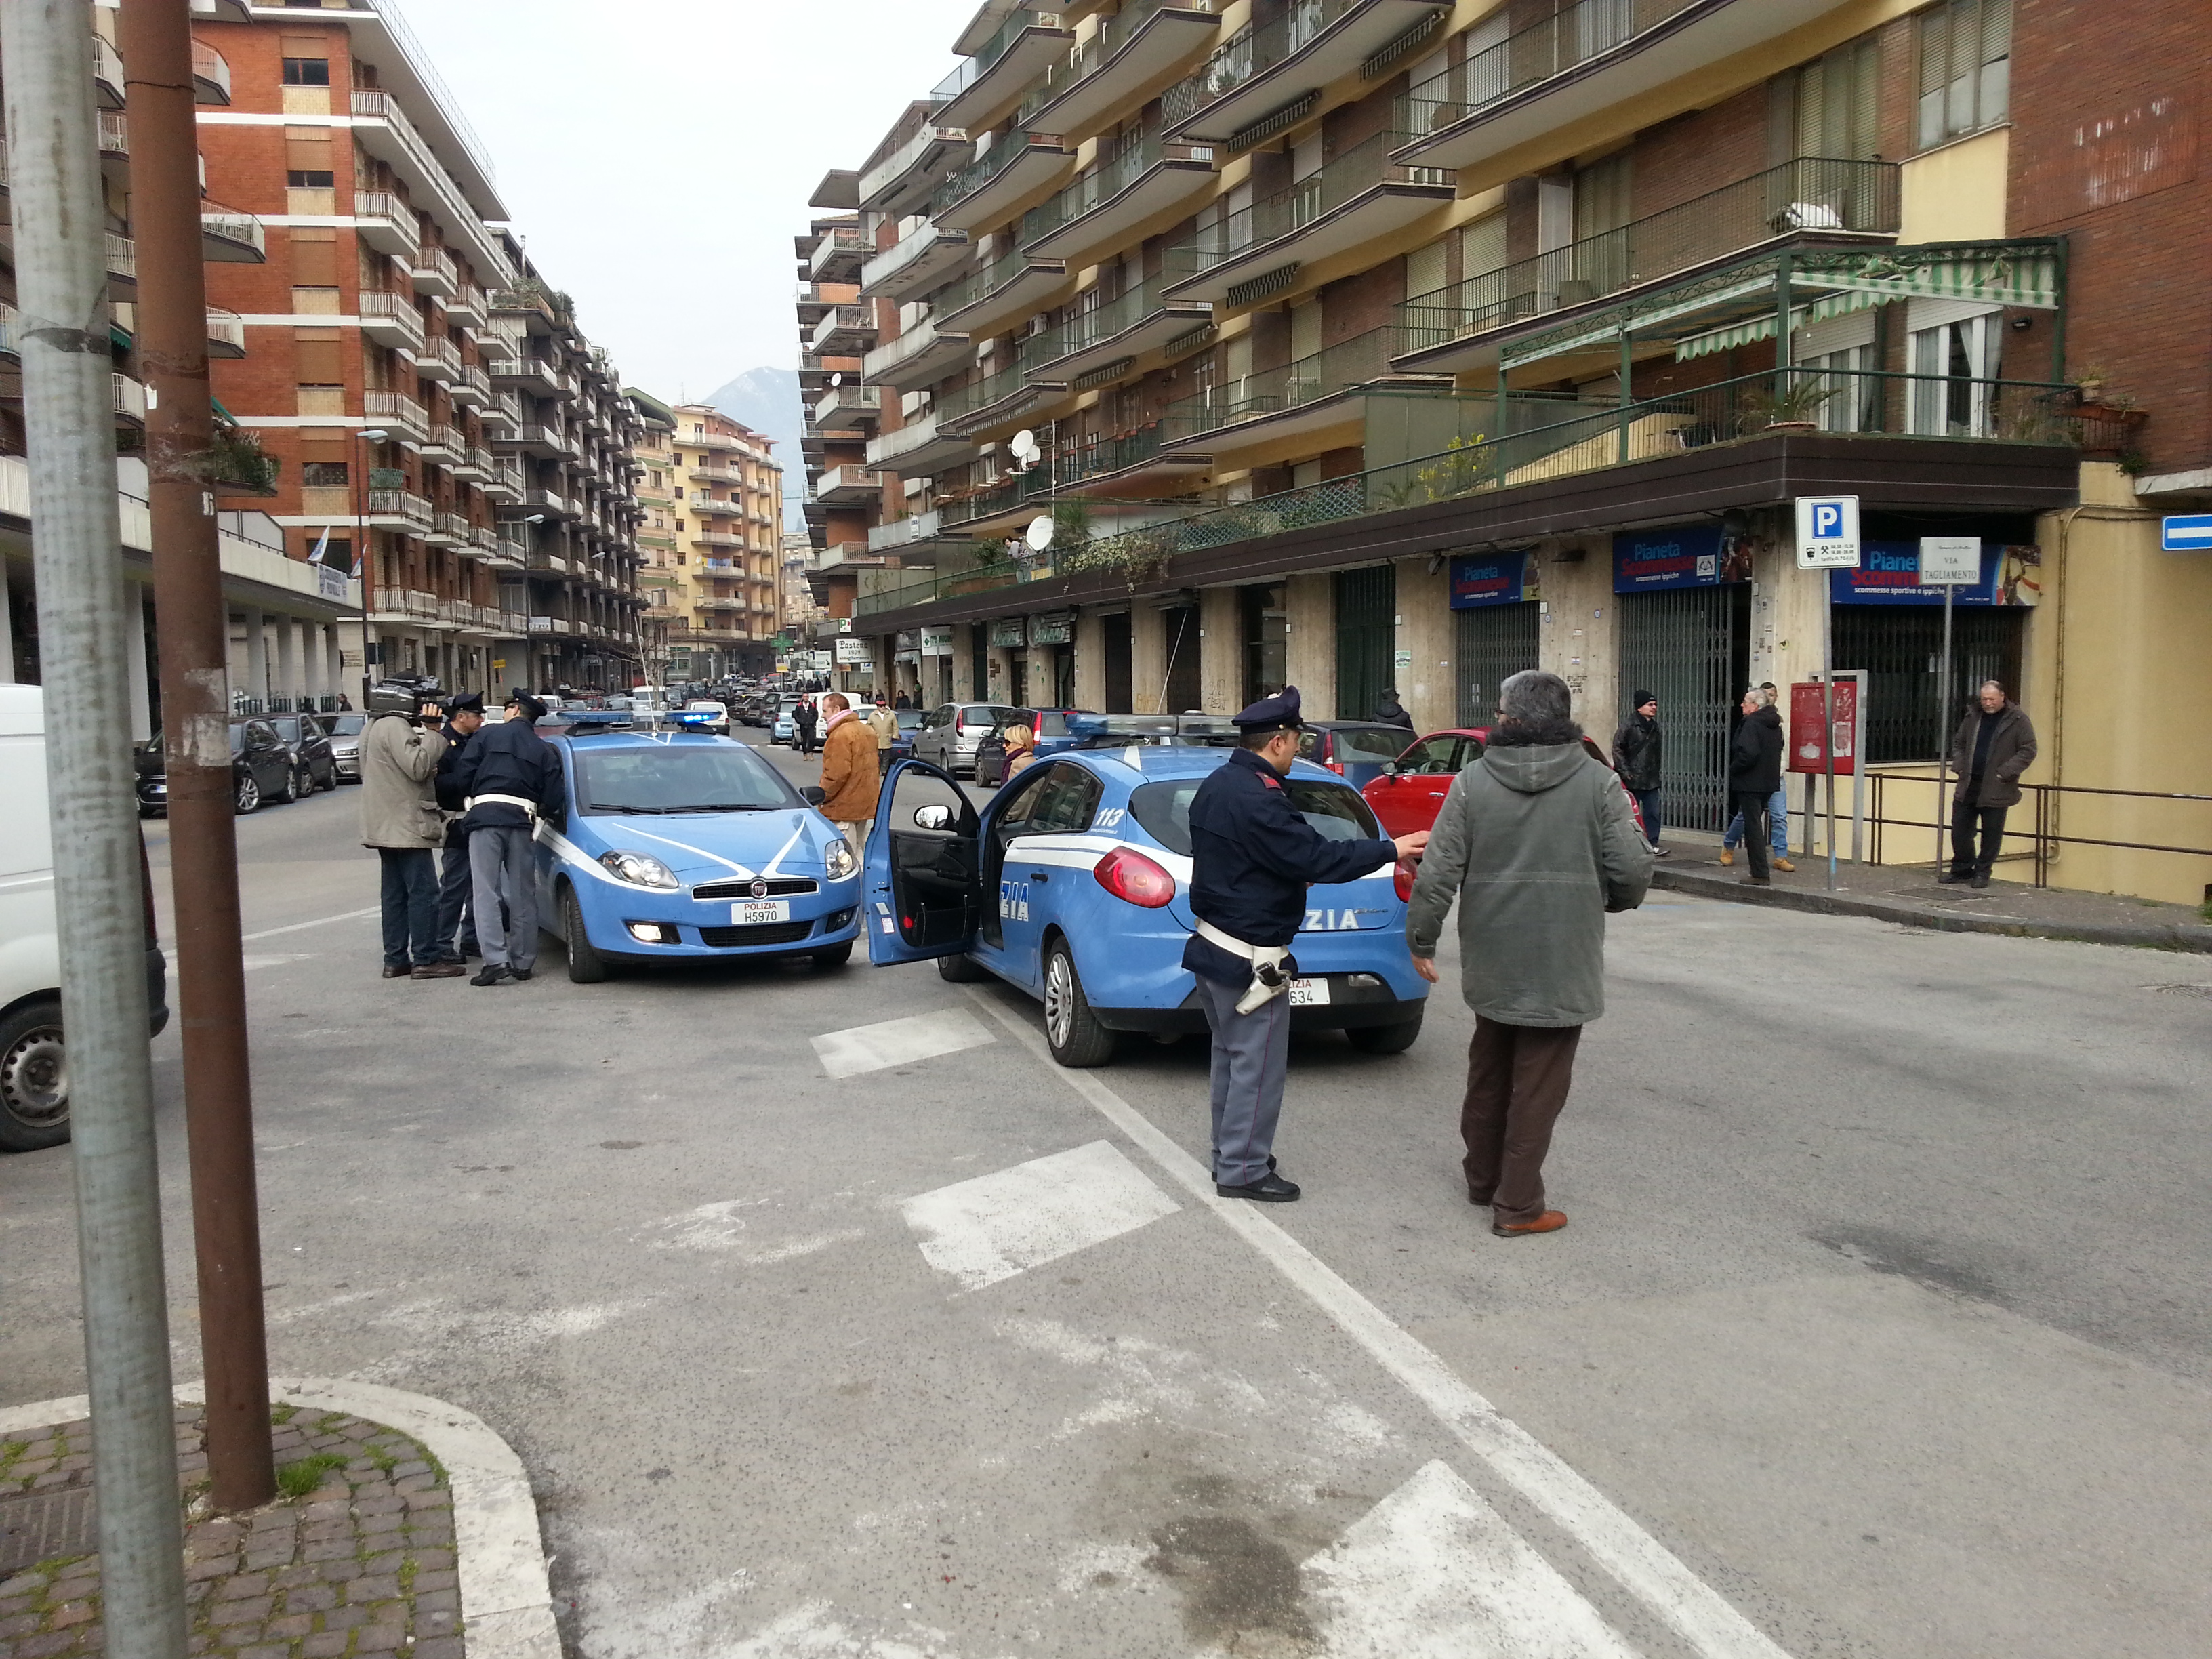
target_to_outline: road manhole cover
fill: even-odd
[[[2212,983],[2197,982],[2151,984],[2142,988],[2151,991],[2193,997],[2203,1000],[2212,1000]]]
[[[0,1500],[0,1578],[51,1558],[88,1555],[97,1551],[97,1513],[93,1487],[79,1486]]]

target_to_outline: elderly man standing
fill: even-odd
[[[881,778],[875,734],[851,708],[845,694],[832,692],[821,698],[821,708],[829,719],[823,747],[822,783],[824,797],[819,809],[845,836],[856,859],[862,855],[867,834],[875,815]]]
[[[1567,1224],[1564,1213],[1546,1207],[1541,1170],[1554,1124],[1567,1099],[1582,1026],[1603,1013],[1604,916],[1642,903],[1653,864],[1626,795],[1610,768],[1585,750],[1564,680],[1530,670],[1509,678],[1501,687],[1498,720],[1480,761],[1458,775],[1437,817],[1410,900],[1407,938],[1417,972],[1436,982],[1435,948],[1448,912],[1458,900],[1462,993],[1476,1017],[1462,1121],[1468,1199],[1492,1208],[1492,1233],[1510,1238],[1553,1231]]]
[[[2021,800],[2021,776],[2038,756],[2038,742],[2026,712],[2008,698],[2004,687],[1992,679],[1979,686],[1976,708],[1970,709],[1954,738],[1952,764],[1958,780],[1953,802],[1951,866],[1938,879],[1946,884],[1966,880],[1975,889],[1987,888],[2002,838],[2007,809]]]
[[[368,717],[360,742],[362,840],[378,853],[381,871],[381,906],[385,977],[425,979],[453,976],[462,969],[441,962],[435,933],[439,887],[434,853],[444,834],[434,787],[434,773],[449,744],[437,728],[440,706],[413,683],[399,681],[378,684],[368,694]]]

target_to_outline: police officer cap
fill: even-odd
[[[1302,729],[1300,694],[1295,686],[1289,686],[1278,694],[1255,702],[1233,717],[1232,722],[1243,733],[1252,734]]]
[[[484,706],[482,694],[476,692],[459,692],[448,697],[443,705],[448,716],[465,712],[483,713]]]

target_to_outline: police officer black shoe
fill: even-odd
[[[1966,878],[1954,872],[1948,871],[1938,874],[1936,880],[1939,884],[1954,884]]]
[[[381,977],[388,979],[409,976],[411,971],[411,965],[404,963],[396,965],[386,963],[381,970]]]
[[[534,970],[529,969],[510,968],[508,970],[512,977],[517,981],[526,981],[532,979]]]
[[[513,977],[511,970],[502,964],[486,963],[468,982],[475,987],[491,987],[510,982]]]
[[[1987,872],[1977,872],[1972,877],[1970,884],[1972,888],[1977,890],[1985,889],[1990,885],[1990,877]]]
[[[1217,1184],[1217,1195],[1261,1202],[1294,1202],[1301,1196],[1301,1188],[1272,1171],[1260,1182],[1243,1185]]]

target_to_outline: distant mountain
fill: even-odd
[[[785,492],[787,495],[804,494],[805,471],[799,452],[804,417],[796,370],[762,366],[744,372],[708,395],[706,404],[775,441],[776,458],[784,466]]]

